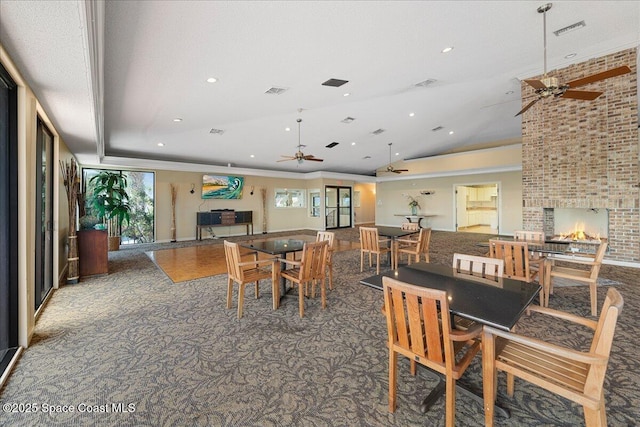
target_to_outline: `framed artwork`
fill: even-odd
[[[242,192],[244,184],[244,177],[234,176],[229,176],[207,175],[203,175],[202,192],[202,199],[238,199],[242,198]]]

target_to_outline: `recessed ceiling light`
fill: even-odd
[[[251,154],[250,157],[251,158],[255,158],[255,155]]]
[[[454,133],[454,131],[449,131],[449,135],[455,134]]]
[[[161,142],[160,142],[156,144],[158,145],[156,146],[163,147],[165,144]]]
[[[415,115],[415,113],[411,112],[410,114],[409,112],[409,117],[414,117]]]
[[[174,118],[173,121],[176,122],[180,122],[183,120],[180,118]]]
[[[291,130],[289,129],[291,128],[287,127],[286,126],[285,131],[289,132]]]
[[[399,156],[399,152],[397,152],[396,151],[395,156]]]
[[[352,142],[351,145],[354,146],[356,145],[356,142]]]
[[[442,49],[441,53],[448,53],[452,51],[453,49],[453,47],[444,47],[446,48]]]
[[[350,96],[350,93],[344,93],[343,96],[346,97]]]
[[[575,53],[571,53],[564,56],[565,59],[570,59],[575,57],[578,55]]]
[[[211,77],[207,79],[207,82],[212,83],[214,83],[218,81],[217,78],[213,77]]]

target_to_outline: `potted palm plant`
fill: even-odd
[[[127,183],[126,177],[120,171],[113,171],[103,170],[91,178],[90,182],[93,186],[92,204],[97,213],[98,217],[106,224],[109,237],[109,250],[118,250],[120,243],[120,230],[124,222],[129,223],[131,209],[129,203],[129,197],[126,191]]]

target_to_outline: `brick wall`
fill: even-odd
[[[547,73],[563,83],[623,65],[631,67],[631,73],[583,86],[575,89],[605,92],[595,100],[588,101],[550,97],[539,101],[522,116],[522,142],[523,225],[525,229],[543,229],[545,208],[609,208],[609,236],[610,252],[606,258],[628,261],[640,261],[640,190],[638,110],[637,63],[637,49],[633,48]],[[523,107],[536,97],[532,88],[523,81],[522,86]]]

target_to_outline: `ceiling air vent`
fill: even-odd
[[[327,86],[335,87],[339,87],[349,82],[346,80],[336,79],[332,78],[322,83],[322,85]]]
[[[427,87],[431,85],[437,81],[434,79],[427,79],[427,80],[417,83],[413,86],[422,88]]]
[[[433,127],[432,131],[439,131],[445,128],[442,127],[444,126],[438,126],[434,128]]]
[[[279,95],[283,93],[288,90],[288,88],[278,87],[271,87],[264,93],[266,94],[275,95]]]
[[[560,36],[572,31],[586,26],[585,21],[581,21],[560,29],[552,32],[557,36]]]
[[[374,131],[373,130],[372,134],[377,135],[379,135],[386,131],[383,129],[378,129]]]
[[[351,123],[356,119],[352,117],[347,117],[344,119],[340,121],[343,123],[349,124]]]
[[[332,148],[340,144],[337,142],[333,142],[331,143],[327,145],[326,144],[326,148]]]
[[[215,134],[220,135],[224,134],[225,131],[224,130],[212,128],[209,132],[211,134]]]

